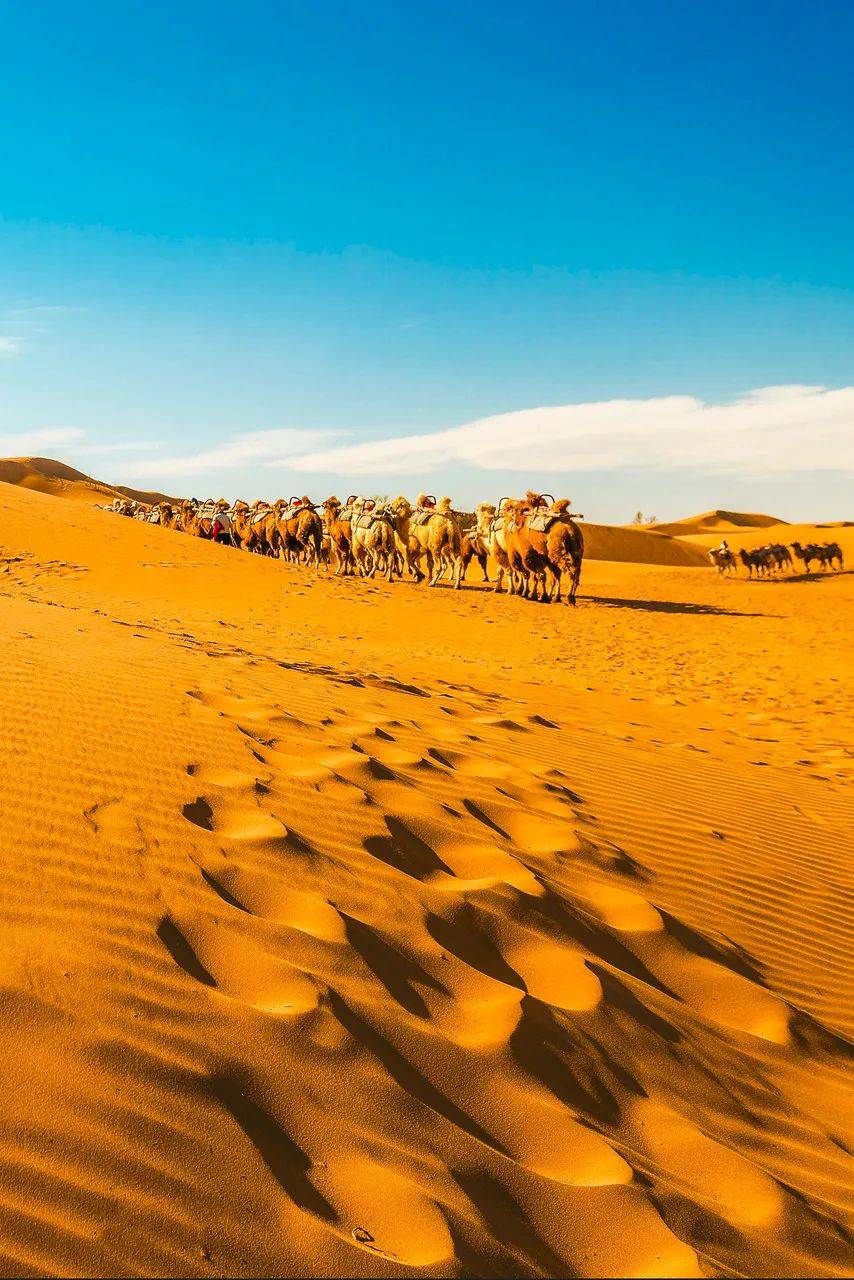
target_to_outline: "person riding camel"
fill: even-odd
[[[722,538],[721,542],[717,550],[720,554],[725,555],[730,555],[730,549],[726,539]]]

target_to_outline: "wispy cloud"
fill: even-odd
[[[0,335],[0,359],[17,356],[28,350],[32,339],[38,334],[48,332],[45,322],[58,315],[78,312],[85,309],[63,305],[29,304],[5,309],[0,314],[0,325],[6,332]]]
[[[0,456],[38,456],[48,449],[74,444],[83,438],[85,432],[76,428],[46,428],[7,435],[0,435]]]
[[[281,463],[299,471],[343,475],[406,475],[461,464],[479,469],[529,472],[533,465],[538,473],[635,468],[667,470],[699,470],[711,474],[738,474],[753,478],[791,474],[806,469],[854,473],[854,387],[832,388],[788,384],[749,391],[724,404],[706,403],[691,396],[666,396],[640,400],[615,400],[534,408],[483,418],[446,430],[345,445],[308,453],[298,449]]]
[[[254,464],[277,466],[294,453],[304,453],[329,439],[331,432],[293,429],[281,429],[246,433],[222,442],[208,450],[181,456],[163,457],[134,463],[128,472],[138,478],[179,477],[191,477],[202,473],[227,472],[236,468]]]
[[[75,306],[47,304],[32,304],[19,306],[6,310],[5,315],[8,319],[25,321],[31,319],[35,319],[48,315],[71,314],[79,314],[85,312],[86,308]]]
[[[79,445],[74,452],[78,454],[87,454],[96,456],[117,454],[150,452],[158,450],[161,446],[161,442],[146,440],[138,440],[134,441],[100,442],[89,442]]]

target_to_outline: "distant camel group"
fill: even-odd
[[[494,589],[535,601],[575,603],[584,553],[584,538],[568,501],[529,491],[524,499],[503,498],[498,504],[480,504],[472,524],[452,509],[451,500],[420,493],[413,506],[403,495],[385,502],[352,495],[343,503],[333,495],[318,505],[305,496],[272,503],[218,500],[142,503],[129,498],[116,498],[105,510],[252,552],[331,571],[340,576],[410,578],[436,586],[446,579],[459,590],[472,559],[479,561],[485,583],[489,581],[488,566],[491,557],[497,571]]]
[[[843,555],[839,543],[813,544],[803,545],[798,541],[791,543],[791,551],[785,544],[769,544],[748,550],[740,549],[737,553],[728,548],[714,548],[709,551],[709,557],[720,574],[736,574],[739,562],[747,569],[749,578],[774,576],[785,570],[795,570],[795,558],[802,562],[805,572],[809,573],[814,562],[823,570],[844,569]]]

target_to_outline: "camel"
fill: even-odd
[[[444,565],[449,565],[453,571],[453,588],[461,589],[462,567],[462,536],[458,520],[452,510],[450,497],[444,497],[432,506],[428,504],[428,495],[418,494],[416,510],[410,519],[410,533],[416,544],[416,555],[419,560],[423,554],[427,564],[430,587],[438,585]]]
[[[844,560],[841,548],[838,543],[834,542],[825,545],[825,550],[831,570],[834,566],[834,561],[838,562],[838,568],[841,572],[844,567]]]
[[[476,527],[479,538],[487,550],[496,567],[496,576],[494,590],[499,593],[503,590],[503,582],[506,574],[508,584],[507,591],[511,594],[521,593],[522,582],[512,569],[507,549],[507,535],[505,515],[498,512],[495,504],[486,503],[476,506]]]
[[[803,561],[806,572],[810,572],[810,564],[812,560],[816,560],[824,571],[834,568],[834,562],[838,563],[838,567],[841,571],[844,566],[843,554],[839,543],[813,544],[804,547],[798,542],[793,542],[792,548],[797,556]]]
[[[322,504],[323,518],[326,533],[335,552],[337,562],[335,570],[335,576],[345,576],[353,574],[356,566],[352,550],[352,535],[351,531],[350,506],[344,507],[333,494]]]
[[[352,504],[353,516],[351,523],[351,546],[354,559],[361,575],[373,578],[378,571],[391,581],[394,573],[396,551],[394,522],[392,512],[386,508],[377,508],[373,501],[357,497]]]
[[[765,576],[768,566],[764,553],[762,549],[756,549],[748,551],[743,548],[739,550],[739,557],[742,563],[748,570],[748,577],[754,578],[754,570],[756,577]]]
[[[464,582],[470,561],[475,558],[480,566],[484,583],[489,583],[488,562],[488,549],[477,528],[473,527],[463,534],[461,550],[463,566],[462,571],[462,578]]]
[[[322,519],[314,506],[307,497],[292,498],[289,504],[279,511],[276,525],[279,537],[279,551],[285,557],[299,563],[300,557],[305,553],[306,563],[316,568],[320,568],[323,531]]]
[[[285,506],[284,500],[280,499],[273,505],[263,500],[256,500],[250,507],[242,499],[236,502],[232,510],[233,536],[242,549],[265,555],[275,555],[280,548],[280,539],[277,526],[280,512]]]
[[[553,500],[549,507],[545,496],[528,491],[525,501],[508,502],[506,523],[508,555],[512,566],[527,575],[524,594],[543,603],[560,602],[562,577],[565,573],[569,578],[569,588],[566,594],[566,603],[574,606],[581,573],[584,551],[583,535],[569,513],[570,500],[566,499]]]
[[[396,552],[395,556],[398,573],[402,576],[405,567],[419,584],[425,576],[419,565],[420,547],[412,532],[411,525],[413,510],[408,500],[399,494],[389,505],[394,527]]]
[[[808,544],[805,548],[799,541],[795,541],[791,545],[795,555],[804,563],[804,569],[806,573],[810,573],[810,565],[813,560],[817,561],[823,568],[827,568],[827,559],[823,554],[824,548],[816,544]]]
[[[209,500],[200,505],[195,499],[184,500],[181,506],[181,524],[184,531],[190,535],[210,540],[214,514],[214,504]]]
[[[480,566],[484,583],[489,583],[488,562],[488,548],[475,526],[461,533],[461,553],[462,565],[461,582],[465,582],[468,569],[472,560],[476,558]],[[451,566],[447,561],[440,567],[439,580],[451,575]]]
[[[770,544],[770,550],[776,561],[777,569],[789,569],[793,568],[793,562],[791,554],[788,548],[783,544]]]
[[[722,550],[719,548],[713,548],[709,550],[709,556],[712,563],[717,569],[719,574],[723,575],[736,572],[737,568],[737,562],[734,553],[730,550]]]

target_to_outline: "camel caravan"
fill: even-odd
[[[813,562],[824,571],[844,568],[843,554],[838,543],[810,544],[804,548],[799,541],[793,542],[790,548],[783,544],[769,544],[748,550],[740,549],[737,553],[730,548],[724,540],[719,547],[710,549],[708,557],[721,575],[737,575],[739,564],[745,568],[749,578],[765,578],[779,575],[783,571],[798,571],[797,561],[803,563],[803,572],[810,573]]]
[[[335,495],[316,505],[306,496],[280,499],[273,503],[218,500],[145,503],[119,496],[103,510],[256,553],[333,572],[336,576],[385,577],[389,582],[407,577],[436,586],[444,582],[460,590],[472,560],[477,560],[485,582],[489,582],[489,561],[497,568],[493,589],[534,601],[575,603],[584,555],[584,539],[569,501],[529,491],[524,499],[502,498],[499,503],[478,505],[473,520],[453,510],[450,498],[419,493],[414,506],[403,496],[384,501],[351,495],[342,503]]]

